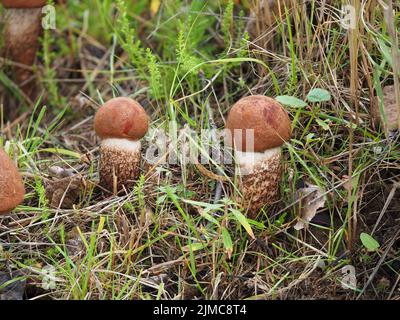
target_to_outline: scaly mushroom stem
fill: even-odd
[[[255,216],[262,207],[266,204],[271,203],[277,200],[279,192],[279,185],[281,178],[281,148],[277,147],[263,152],[243,152],[236,150],[235,153],[235,160],[239,168],[239,182],[238,187],[243,197],[239,201],[244,208],[249,208],[248,213],[250,218],[255,218]]]
[[[4,28],[5,50],[5,57],[17,64],[14,68],[14,79],[16,83],[27,96],[31,96],[35,90],[35,82],[30,80],[32,77],[32,72],[30,68],[34,63],[39,45],[39,37],[42,32],[42,27],[41,23],[42,13],[41,8],[4,8],[4,19],[5,23]]]
[[[127,188],[132,187],[140,174],[141,148],[141,142],[127,139],[109,138],[110,139],[105,139],[101,142],[100,151],[100,164],[99,168],[100,180],[100,184],[106,188],[115,192],[113,193],[119,192],[124,185]]]

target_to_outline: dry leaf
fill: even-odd
[[[11,274],[4,272],[0,272],[0,301],[11,300],[23,300],[23,298],[26,286],[26,280],[23,276],[23,274],[21,271],[17,271]]]
[[[166,283],[169,279],[169,278],[168,274],[164,273],[157,275],[148,277],[146,280],[153,284],[157,286],[161,284],[162,283]]]
[[[158,12],[161,4],[161,0],[151,0],[150,8],[151,16],[154,17]]]
[[[74,175],[74,170],[72,169],[65,169],[58,166],[53,166],[48,169],[50,175],[57,178],[61,178],[70,177]]]
[[[393,131],[398,129],[398,107],[396,103],[395,87],[393,85],[389,86],[385,86],[382,91],[383,93],[383,100],[384,112],[386,116],[387,125],[383,122],[379,108],[379,104],[378,97],[376,98],[377,102],[374,106],[372,112],[376,122],[381,122],[383,126],[389,130],[389,131]]]
[[[64,169],[56,166],[52,166],[54,167],[49,168],[49,174],[54,178],[50,180],[46,186],[46,196],[49,201],[50,206],[54,208],[71,209],[73,206],[79,199],[79,197],[83,188],[83,183],[82,179],[79,175],[75,174],[72,169]]]
[[[313,185],[307,185],[307,187],[299,189],[296,193],[296,200],[300,199],[299,200],[300,215],[299,220],[294,227],[297,231],[303,229],[308,226],[308,223],[314,218],[317,213],[317,210],[325,206],[326,198],[325,194],[325,190],[324,190],[317,186]]]

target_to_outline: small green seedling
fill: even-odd
[[[360,239],[365,248],[370,252],[375,252],[380,246],[379,244],[373,237],[366,233],[361,233],[360,235]]]

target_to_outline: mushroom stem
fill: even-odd
[[[281,178],[281,150],[280,146],[275,148],[269,149],[264,152],[244,152],[235,150],[235,160],[238,165],[239,175],[239,182],[238,186],[241,193],[242,197],[239,201],[244,208],[248,208],[248,213],[251,218],[254,218],[258,211],[266,204],[276,201],[279,193],[279,185]]]
[[[141,149],[141,145],[140,141],[116,138],[103,139],[100,148],[100,164],[99,168],[100,178],[100,184],[106,188],[112,190],[116,193],[124,186],[128,188],[134,184],[140,173]]]
[[[5,23],[4,28],[5,50],[5,57],[17,64],[14,68],[14,79],[16,83],[27,96],[31,96],[34,92],[35,86],[35,82],[31,81],[32,73],[31,67],[34,63],[39,45],[39,37],[42,31],[41,20],[42,13],[41,8],[4,8],[4,19]]]

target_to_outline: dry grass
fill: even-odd
[[[225,2],[205,5],[191,13],[188,1],[166,1],[152,19],[146,6],[132,9],[128,18],[134,23],[143,47],[152,48],[162,74],[158,96],[149,71],[143,73],[133,62],[128,49],[121,44],[121,31],[113,19],[118,14],[109,3],[91,0],[59,10],[59,27],[46,42],[55,54],[46,60],[42,53],[36,73],[44,90],[43,98],[31,115],[32,106],[16,99],[10,91],[0,88],[0,101],[6,108],[27,105],[15,121],[3,121],[0,144],[9,146],[23,173],[27,191],[25,202],[12,215],[0,217],[0,270],[8,272],[22,270],[28,281],[26,298],[80,299],[399,299],[399,218],[399,145],[397,135],[390,135],[373,122],[370,110],[375,107],[381,88],[394,82],[393,71],[381,42],[388,47],[393,36],[387,33],[381,6],[353,0],[352,4],[363,9],[355,31],[349,32],[340,26],[340,1],[285,1],[290,7],[276,6],[273,16],[264,8],[266,1],[244,1],[233,8],[233,24],[223,25],[229,21]],[[253,239],[231,215],[236,206],[230,199],[235,192],[233,177],[228,181],[215,179],[224,172],[230,177],[231,168],[222,166],[162,165],[153,168],[143,163],[143,175],[136,188],[116,197],[98,186],[98,141],[92,129],[94,112],[102,102],[116,95],[129,95],[141,102],[151,117],[153,128],[164,127],[171,119],[197,130],[215,125],[223,129],[226,114],[233,102],[247,94],[289,95],[304,99],[311,88],[324,88],[332,94],[331,102],[310,104],[304,108],[288,107],[294,128],[291,143],[284,147],[285,162],[280,201],[263,209],[255,220],[250,221],[254,235]],[[307,229],[299,231],[293,229],[300,207],[296,193],[306,182],[324,189],[328,201]],[[78,185],[82,193],[71,209],[53,208],[46,198],[54,180],[49,169],[55,166],[70,170],[76,180],[67,179],[60,199],[67,199],[73,186]],[[343,278],[342,267],[350,264],[356,268],[357,290],[344,289],[340,282]],[[57,280],[54,290],[42,290],[43,266],[55,267]],[[381,244],[377,252],[368,252],[358,239],[361,231],[371,235]],[[185,53],[175,54],[180,23],[186,26]],[[229,230],[233,244],[232,253],[223,241],[222,228]],[[205,218],[205,210],[220,223],[214,224]],[[392,20],[399,25],[399,6]],[[246,27],[251,37],[243,36]]]

